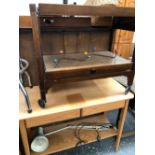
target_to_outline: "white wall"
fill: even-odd
[[[63,2],[63,0],[20,0],[18,4],[17,5],[18,11],[20,16],[21,15],[30,15],[29,8],[29,4],[32,3],[38,4],[39,3],[49,3],[58,4],[62,4]],[[73,2],[77,2],[77,4],[81,4],[82,6],[84,4],[86,0],[68,0],[69,5],[70,4],[73,4]]]

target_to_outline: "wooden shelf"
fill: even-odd
[[[47,104],[45,109],[40,108],[38,104],[39,94],[39,88],[40,87],[36,86],[31,89],[32,88],[26,88],[27,91],[29,95],[32,108],[33,112],[29,114],[27,111],[25,101],[22,93],[20,91],[19,101],[20,105],[19,106],[19,120],[27,120],[39,117],[46,116],[54,114],[60,114],[63,112],[67,112],[72,110],[76,110],[84,108],[91,107],[99,105],[105,105],[116,102],[121,101],[128,100],[134,97],[134,95],[130,92],[126,95],[124,94],[125,88],[116,81],[111,78],[103,78],[105,79],[91,80],[83,81],[71,83],[65,83],[60,85],[56,85],[48,91],[47,96]]]
[[[45,151],[41,153],[37,153],[31,152],[32,155],[43,155],[53,153],[72,148],[74,148],[78,142],[78,140],[75,136],[75,130],[69,129],[50,136],[49,138],[48,136],[49,142],[49,148]],[[92,123],[109,123],[109,122],[104,114],[101,114],[97,115],[89,117],[74,121],[72,121],[68,123],[63,123],[58,125],[54,125],[45,129],[45,132],[57,129],[67,125],[68,124],[78,124],[83,122]],[[82,139],[87,141],[87,143],[95,142],[96,140],[96,135],[97,137],[96,131],[81,130],[80,133],[81,140]],[[115,129],[110,129],[106,131],[100,132],[101,139],[103,139],[115,136],[117,135],[117,129],[113,128]]]

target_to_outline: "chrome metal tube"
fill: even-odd
[[[28,109],[28,113],[31,113],[32,111],[31,105],[30,102],[29,97],[26,90],[25,89],[20,80],[19,81],[19,85],[20,89],[22,92],[24,96]]]

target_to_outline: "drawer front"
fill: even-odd
[[[72,111],[62,112],[58,113],[45,116],[33,118],[26,120],[26,124],[27,128],[33,127],[37,126],[51,123],[65,120],[76,118],[80,117],[80,110],[70,110]]]
[[[88,107],[82,109],[82,116],[86,116],[99,113],[108,111],[120,108],[123,108],[125,105],[125,101],[117,101],[119,102],[108,103],[108,105],[106,104],[99,105]]]

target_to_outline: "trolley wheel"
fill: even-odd
[[[32,86],[29,87],[32,88],[33,88],[33,84]]]
[[[45,100],[41,99],[39,99],[38,103],[41,108],[45,108],[45,104],[46,104]]]
[[[31,113],[32,111],[32,109],[28,109],[28,113]]]

